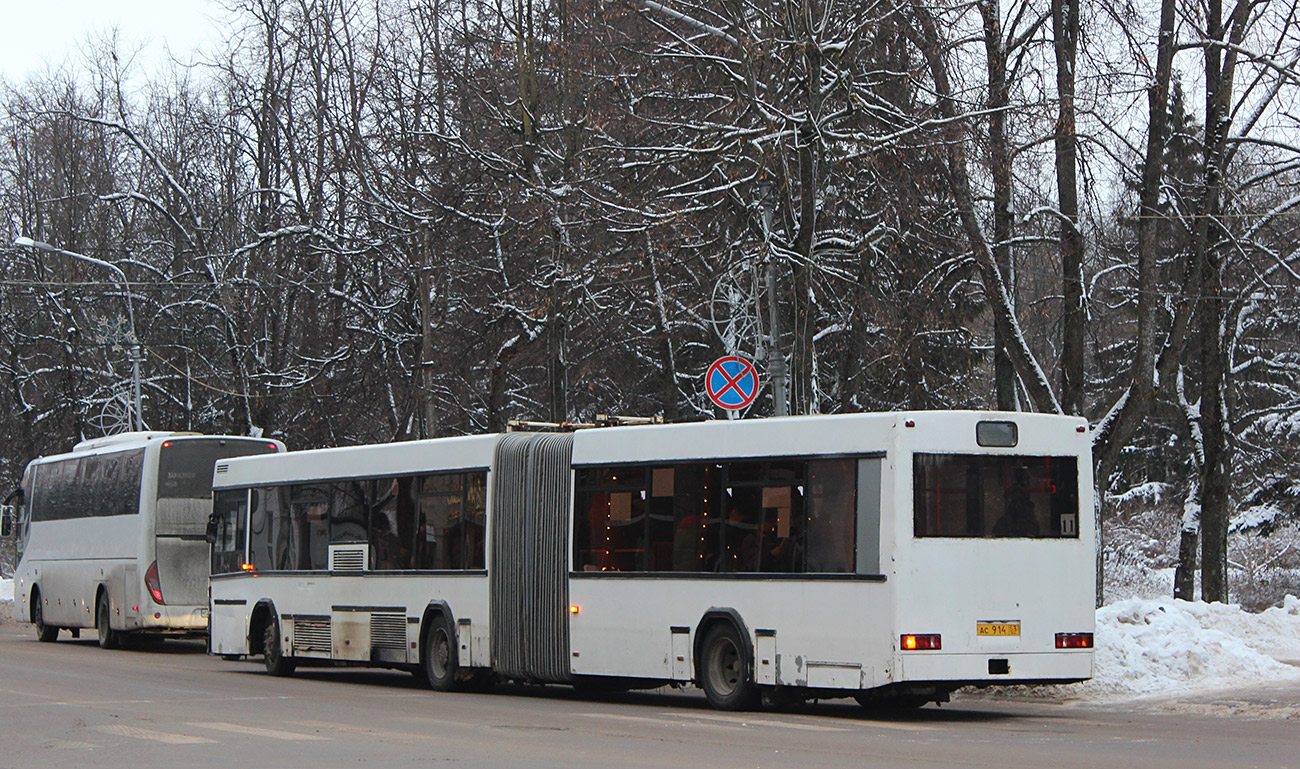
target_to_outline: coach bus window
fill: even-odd
[[[143,450],[80,457],[37,465],[34,470],[31,516],[32,521],[65,520],[97,516],[135,514],[139,511],[140,485],[143,462]]]
[[[211,574],[221,574],[239,572],[244,561],[245,521],[247,517],[248,491],[244,489],[232,491],[224,491],[216,494],[213,503],[213,517],[216,525],[214,542],[212,546]]]
[[[300,570],[326,570],[328,566],[329,518],[330,489],[328,484],[315,485],[299,485],[291,487],[289,505],[291,528],[291,537],[288,560],[292,568]]]
[[[917,454],[914,458],[914,532],[917,537],[1056,538],[1078,538],[1078,479],[1077,460],[1073,457],[1049,457]]]

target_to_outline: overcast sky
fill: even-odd
[[[0,75],[12,84],[21,84],[29,76],[43,71],[47,64],[56,67],[64,63],[79,66],[83,61],[79,52],[89,38],[109,34],[115,26],[123,43],[118,50],[125,55],[143,47],[137,59],[138,75],[150,75],[168,58],[168,53],[184,61],[190,61],[195,50],[211,50],[214,44],[226,36],[219,22],[226,15],[223,0],[0,0],[0,15],[6,32],[0,45]]]

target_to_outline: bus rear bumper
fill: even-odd
[[[976,685],[987,684],[991,685],[1048,682],[1075,682],[1090,679],[1093,675],[1093,654],[1091,650],[1033,653],[957,653],[911,652],[900,655],[899,682],[940,681],[959,681]]]
[[[142,606],[140,616],[134,629],[149,634],[188,636],[200,636],[208,634],[208,607]]]

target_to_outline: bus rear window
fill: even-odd
[[[161,499],[183,499],[208,500],[211,496],[214,465],[221,459],[260,454],[275,453],[276,449],[273,443],[259,440],[201,439],[191,439],[167,441],[160,450],[157,497]]]
[[[914,534],[918,537],[1013,538],[1078,538],[1079,516],[1077,459],[1071,456],[1059,457],[917,454],[914,458]]]

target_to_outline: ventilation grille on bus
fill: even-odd
[[[372,613],[370,624],[370,646],[374,648],[405,650],[407,641],[407,619],[405,614],[390,614]]]
[[[216,474],[224,474],[228,473],[228,464],[217,464],[215,470]]]
[[[293,634],[293,648],[295,653],[302,652],[314,652],[332,654],[331,621],[329,616],[297,615],[294,617]]]
[[[342,545],[329,547],[328,569],[331,571],[360,572],[366,569],[368,549],[367,545]]]

